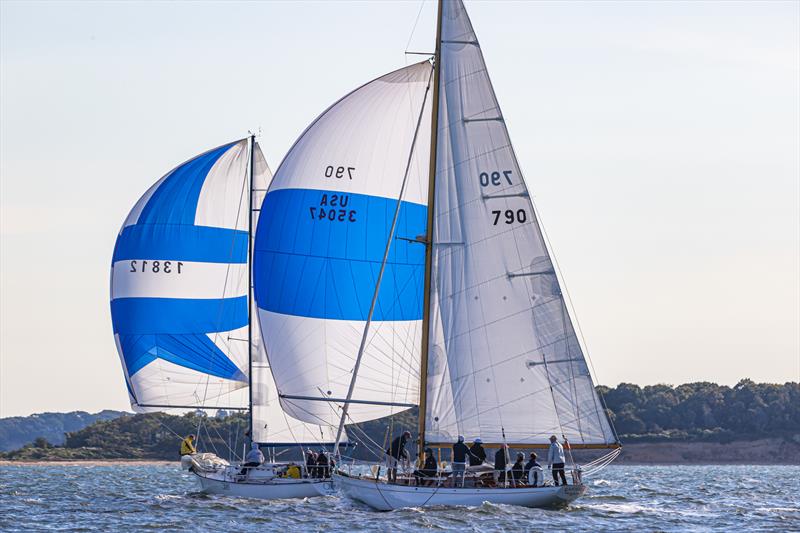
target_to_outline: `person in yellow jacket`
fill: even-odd
[[[180,455],[182,456],[196,454],[196,448],[194,443],[195,435],[191,434],[182,440],[180,447]]]
[[[286,473],[286,477],[289,478],[298,479],[301,477],[301,473],[299,467],[296,465],[292,463],[287,469]]]

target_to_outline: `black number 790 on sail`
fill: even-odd
[[[521,224],[527,222],[527,214],[524,209],[520,209],[515,212],[513,209],[508,209],[504,211],[498,210],[493,210],[492,213],[494,217],[493,225],[498,225],[502,213],[505,224],[512,224],[516,222]]]
[[[354,167],[347,167],[341,166],[335,167],[330,165],[325,168],[325,177],[334,177],[338,179],[342,179],[346,175],[351,181],[353,178],[353,174],[352,174],[355,169]]]

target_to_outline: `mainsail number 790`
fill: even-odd
[[[504,219],[505,224],[512,224],[516,222],[521,224],[527,222],[527,212],[523,209],[519,209],[516,211],[508,209],[504,211],[498,210],[493,210],[492,213],[494,217],[493,225],[498,225],[502,214]]]

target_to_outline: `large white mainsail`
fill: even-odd
[[[550,435],[565,435],[576,445],[610,445],[617,440],[592,384],[591,376],[561,293],[560,286],[514,152],[471,22],[460,0],[445,0],[442,6],[440,83],[432,258],[430,341],[428,359],[426,442],[451,443],[459,434],[482,438],[486,443],[545,445]]]
[[[281,412],[258,327],[254,320],[251,336],[253,360],[248,364],[248,320],[248,280],[248,212],[253,217],[252,226],[256,225],[259,212],[250,208],[260,204],[272,176],[258,143],[253,143],[252,188],[248,177],[251,154],[247,138],[215,148],[187,161],[166,174],[141,197],[129,214],[116,240],[111,273],[111,310],[114,333],[133,409],[140,412],[176,408],[248,408],[248,374],[252,365],[252,407],[253,439],[274,444],[333,442],[332,430],[292,419]],[[248,189],[252,189],[252,205],[248,200]]]
[[[424,246],[414,240],[425,233],[430,132],[423,127],[414,143],[416,125],[430,123],[430,98],[425,98],[431,82],[432,66],[426,61],[387,74],[357,89],[334,104],[309,126],[285,157],[270,186],[257,229],[254,263],[255,294],[268,357],[281,397],[282,408],[292,416],[308,422],[338,424],[340,400],[346,397],[398,201],[402,201],[397,225],[350,407],[348,423],[383,417],[416,403],[419,392],[419,359],[423,294]],[[399,199],[407,166],[409,170],[403,199]]]

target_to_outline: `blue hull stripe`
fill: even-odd
[[[140,335],[145,334],[168,334],[172,335],[191,334],[199,334],[233,330],[247,325],[248,321],[247,296],[219,299],[182,299],[160,298],[119,298],[111,301],[112,320],[115,333]]]
[[[112,261],[136,259],[145,260],[159,260],[190,261],[214,263],[247,263],[248,232],[216,227],[185,225],[146,224],[137,224],[124,228],[117,240]]]
[[[257,230],[254,259],[254,287],[258,307],[271,312],[305,317],[342,320],[366,320],[381,264],[397,201],[385,198],[359,194],[305,189],[283,189],[270,192],[264,200]],[[403,201],[394,239],[385,271],[373,320],[381,321],[402,320],[418,320],[422,318],[425,246],[407,241],[425,234],[427,208],[419,204]]]
[[[194,224],[199,195],[209,171],[217,161],[234,143],[230,143],[207,152],[187,162],[173,170],[152,195],[140,215],[137,223],[142,224],[162,223],[167,224]]]

